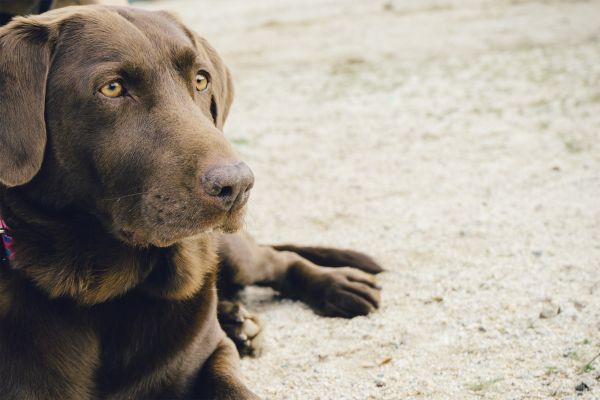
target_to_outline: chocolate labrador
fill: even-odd
[[[246,285],[267,285],[289,297],[302,300],[323,315],[348,317],[370,313],[379,305],[379,290],[372,275],[382,270],[370,257],[353,251],[291,246],[259,246],[245,233],[234,233],[240,228],[254,178],[248,166],[239,160],[221,131],[234,96],[230,74],[213,48],[169,13],[144,11],[125,7],[87,6],[61,8],[37,16],[17,17],[0,29],[0,219],[6,256],[0,264],[0,398],[5,399],[206,399],[256,399],[238,376],[238,352],[255,353],[260,335],[259,322],[235,300],[236,290]]]

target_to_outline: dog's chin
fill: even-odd
[[[142,248],[151,246],[162,247],[167,247],[182,239],[173,235],[166,236],[147,233],[141,229],[136,229],[122,228],[117,230],[116,237],[129,246]]]
[[[169,247],[187,238],[198,237],[210,232],[214,229],[190,230],[175,232],[160,232],[160,234],[149,234],[141,230],[119,229],[116,234],[117,238],[127,245],[132,247],[143,248],[151,247],[152,246],[162,248]]]
[[[134,247],[146,247],[153,246],[162,248],[171,246],[182,240],[209,234],[215,231],[225,233],[233,233],[238,231],[244,226],[245,206],[241,209],[228,213],[217,221],[213,221],[194,227],[171,229],[163,226],[151,229],[142,229],[120,228],[115,230],[117,238],[124,242],[128,245]]]
[[[244,226],[245,214],[245,206],[239,210],[227,214],[224,220],[220,225],[216,226],[216,230],[225,233],[234,233],[240,230]]]

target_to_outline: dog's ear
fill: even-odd
[[[44,115],[46,83],[50,61],[52,43],[55,39],[51,27],[42,23],[34,17],[26,18],[18,17],[0,29],[0,183],[9,187],[22,185],[30,181],[38,172],[42,164],[46,142],[46,131]]]

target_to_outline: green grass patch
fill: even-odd
[[[476,383],[468,385],[467,387],[470,391],[477,392],[482,392],[487,390],[492,386],[497,383],[503,380],[502,378],[495,378],[493,379]]]

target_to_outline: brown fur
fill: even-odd
[[[231,75],[213,48],[170,14],[119,7],[69,7],[29,18],[17,17],[0,31],[0,214],[10,226],[16,258],[0,269],[0,394],[7,399],[54,398],[68,399],[193,398],[243,399],[255,398],[237,376],[238,355],[217,319],[217,280],[220,296],[232,298],[239,287],[255,284],[271,286],[284,295],[304,301],[323,315],[349,317],[366,314],[379,307],[379,290],[371,274],[382,270],[370,257],[353,251],[295,246],[258,246],[248,234],[221,234],[239,229],[244,213],[243,203],[224,212],[201,188],[202,176],[213,166],[238,161],[221,132],[233,98]],[[231,301],[218,308],[223,327],[243,354],[256,354],[261,330],[256,318]],[[117,99],[102,98],[97,88],[114,79],[122,80],[130,95]],[[197,69],[208,70],[212,79],[209,91],[196,93],[192,84]]]
[[[213,236],[206,230],[215,227],[235,231],[241,222],[243,207],[228,212],[215,208],[200,187],[200,176],[212,165],[236,159],[221,130],[232,96],[229,73],[212,48],[168,14],[96,6],[62,9],[35,17],[18,17],[0,31],[0,143],[0,212],[10,227],[16,258],[0,274],[0,391],[4,398],[202,398],[224,392],[235,398],[255,398],[236,376],[236,354],[223,350],[233,347],[217,323],[215,286],[217,258]],[[103,98],[96,88],[116,78],[123,79],[132,96],[116,99]],[[211,90],[205,94],[193,91],[193,76],[200,67],[211,73]]]

